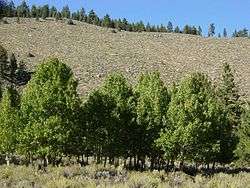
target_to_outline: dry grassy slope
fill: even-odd
[[[68,64],[74,71],[75,75],[79,80],[79,91],[84,94],[101,83],[104,77],[111,72],[119,70],[124,73],[133,84],[140,72],[156,70],[160,71],[163,79],[168,83],[178,80],[188,73],[199,71],[204,72],[210,75],[212,79],[218,79],[222,69],[222,62],[229,62],[236,71],[237,80],[248,97],[250,96],[250,40],[246,39],[221,39],[203,38],[196,36],[173,34],[145,33],[134,33],[124,32],[112,33],[111,30],[90,25],[78,22],[73,27],[62,22],[49,21],[43,22],[37,22],[34,20],[27,19],[21,20],[21,24],[15,23],[13,19],[11,24],[0,25],[0,42],[7,50],[12,51],[20,57],[17,58],[26,60],[31,68],[48,56],[56,56]],[[28,59],[27,55],[30,52],[36,56]]]

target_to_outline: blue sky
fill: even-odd
[[[99,16],[104,16],[104,14],[108,13],[114,18],[126,18],[130,21],[138,21],[142,20],[146,23],[147,22],[154,24],[160,24],[162,23],[166,25],[169,20],[175,25],[178,25],[182,27],[186,24],[202,26],[205,34],[207,33],[207,27],[209,23],[216,23],[216,33],[221,32],[221,34],[225,26],[230,34],[236,29],[241,29],[245,27],[250,29],[250,0],[153,0],[105,0],[49,0],[25,0],[30,5],[34,4],[38,5],[42,5],[46,4],[53,5],[60,9],[67,3],[72,10],[76,10],[83,6],[88,11],[93,8]],[[14,0],[15,4],[19,4],[22,0]]]

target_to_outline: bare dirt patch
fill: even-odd
[[[90,90],[100,85],[106,75],[114,71],[121,71],[134,84],[140,72],[151,71],[156,70],[160,72],[162,77],[167,84],[177,81],[187,74],[198,71],[206,73],[213,79],[218,80],[222,70],[222,64],[227,61],[236,72],[237,77],[236,81],[240,84],[241,92],[250,98],[250,40],[242,38],[226,39],[204,38],[197,36],[178,34],[146,33],[112,32],[112,29],[107,29],[84,23],[74,21],[75,25],[69,25],[64,21],[55,21],[49,20],[37,22],[35,19],[21,19],[20,24],[16,23],[15,19],[8,19],[9,24],[0,24],[0,43],[9,51],[13,52],[17,55],[17,59],[26,61],[30,69],[34,69],[44,58],[51,56],[57,57],[71,67],[79,81],[79,90],[82,95],[87,94]],[[28,57],[29,53],[35,57]]]

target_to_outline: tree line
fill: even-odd
[[[217,85],[211,81],[207,75],[200,73],[194,73],[186,77],[180,82],[167,87],[156,72],[141,74],[136,85],[132,87],[121,73],[114,73],[108,76],[102,85],[94,90],[82,100],[77,93],[77,81],[74,77],[71,69],[65,64],[56,59],[49,59],[40,64],[21,94],[12,85],[1,90],[0,115],[0,152],[8,164],[14,156],[25,156],[31,165],[36,158],[44,161],[44,165],[51,164],[59,164],[64,156],[76,157],[81,165],[89,164],[89,157],[94,158],[96,163],[113,164],[122,159],[127,168],[144,169],[146,161],[150,161],[150,169],[159,169],[167,167],[178,161],[181,167],[184,163],[207,164],[228,164],[236,159],[249,165],[250,160],[249,145],[250,111],[249,104],[241,100],[234,78],[233,72],[228,64],[224,65],[221,84]],[[8,63],[7,51],[0,47],[0,64]]]
[[[120,19],[112,19],[108,13],[102,19],[97,15],[94,10],[90,10],[87,14],[84,8],[82,8],[75,12],[71,11],[68,5],[64,6],[61,11],[54,6],[49,7],[49,5],[47,4],[43,6],[38,6],[34,5],[30,8],[24,0],[19,6],[15,7],[13,1],[8,2],[6,1],[2,1],[2,7],[0,4],[0,13],[1,11],[0,17],[30,17],[38,19],[41,18],[46,19],[47,17],[51,17],[59,20],[63,18],[70,19],[69,23],[73,24],[71,19],[76,20],[103,27],[111,28],[119,30],[134,32],[156,32],[179,33],[195,35],[200,35],[200,36],[204,35],[201,27],[199,25],[198,27],[190,25],[185,25],[182,29],[178,26],[174,27],[172,22],[169,21],[166,26],[163,24],[157,25],[153,25],[149,23],[145,24],[143,21],[135,22],[137,23],[129,22],[126,18]],[[232,37],[249,37],[248,29],[244,28],[243,30],[237,31],[237,30],[233,33]],[[207,37],[211,37],[215,36],[215,24],[213,23],[209,25],[208,33]],[[222,35],[218,32],[218,38],[223,37],[227,39],[228,35],[225,27]]]

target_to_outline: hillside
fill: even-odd
[[[241,92],[246,94],[250,99],[250,40],[241,38],[231,39],[223,39],[205,38],[194,36],[181,34],[155,33],[137,33],[121,32],[113,33],[111,29],[107,29],[75,21],[76,25],[68,25],[61,21],[58,22],[50,20],[38,22],[32,19],[22,19],[20,24],[16,24],[16,19],[8,20],[11,24],[0,24],[0,42],[7,50],[15,53],[18,60],[24,60],[30,69],[34,69],[37,63],[41,62],[45,58],[49,56],[55,56],[67,63],[73,70],[79,81],[79,90],[82,95],[87,93],[101,83],[105,76],[111,72],[119,70],[124,73],[131,82],[134,83],[140,72],[156,70],[160,71],[163,79],[168,83],[179,80],[183,76],[191,72],[200,71],[208,74],[213,79],[218,80],[222,70],[222,63],[228,62],[236,72],[238,82],[243,90]],[[36,57],[28,57],[27,53],[31,53]]]

